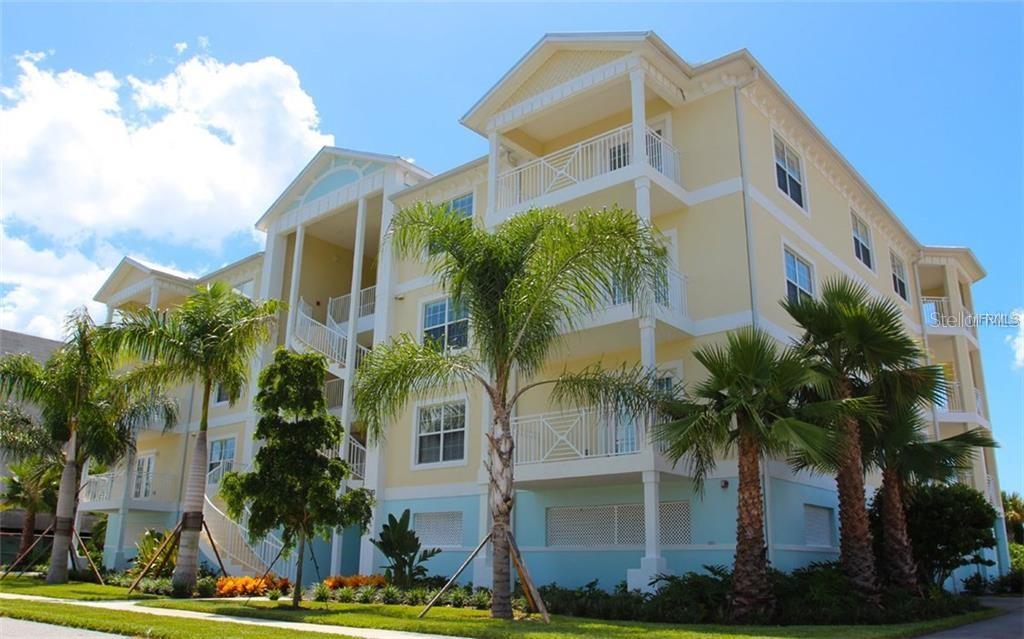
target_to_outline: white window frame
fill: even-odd
[[[804,546],[810,548],[834,549],[836,546],[837,535],[836,526],[836,508],[832,506],[825,506],[814,503],[803,503],[804,523]],[[808,507],[828,511],[828,525],[829,545],[819,544],[811,544],[807,538],[806,534],[807,520],[807,511]]]
[[[893,289],[898,299],[909,304],[911,294],[907,272],[906,262],[898,255],[894,251],[890,250],[890,261]],[[906,295],[901,295],[898,288],[897,280],[903,284],[904,291]],[[902,272],[902,276],[898,275],[897,270],[897,265]]]
[[[810,269],[810,274],[811,290],[809,292],[812,299],[816,299],[816,294],[818,290],[817,274],[817,270],[815,262],[807,257],[805,253],[797,249],[793,243],[783,240],[782,247],[783,269],[783,298],[789,300],[788,287],[789,280],[786,265],[786,256],[787,252],[792,254],[795,258],[807,264]],[[798,282],[796,284],[798,289],[802,290]]]
[[[412,413],[412,419],[410,457],[410,463],[412,471],[466,466],[468,464],[470,429],[470,405],[468,395],[462,394],[452,396],[427,400],[422,400],[415,403]],[[465,416],[463,432],[463,451],[461,459],[454,460],[420,463],[418,459],[419,442],[420,436],[419,430],[420,414],[423,409],[430,408],[441,405],[460,403],[464,404]],[[444,437],[442,433],[441,440],[441,454],[443,457],[444,443]]]
[[[851,209],[851,234],[854,244],[854,255],[858,262],[873,272],[876,272],[877,262],[877,254],[874,246],[872,229],[869,223],[855,211]],[[870,263],[864,261],[863,257],[857,254],[857,250],[858,244],[865,246],[870,256]],[[867,235],[866,242],[860,238],[858,230],[858,224],[863,227]]]
[[[222,385],[218,383],[214,385],[213,392],[213,396],[212,400],[211,405],[217,407],[226,406],[230,405],[230,396],[224,400],[219,400],[220,390]]]
[[[231,471],[222,471],[221,476],[223,476],[223,472],[230,472],[234,470],[238,460],[238,439],[235,435],[231,435],[212,439],[208,442],[207,463],[206,471],[207,475],[215,470],[212,466],[213,462],[212,455],[215,443],[228,441],[229,440],[233,441],[233,454],[230,461],[231,465]],[[216,461],[222,464],[227,460],[222,458]]]
[[[476,197],[474,189],[450,198],[444,201],[443,204],[455,210],[453,206],[455,201],[468,197],[470,198],[470,207],[468,212],[462,211],[462,216],[465,218],[471,219],[475,217],[477,208],[476,203]]]
[[[425,333],[427,329],[425,326],[426,312],[426,306],[444,300],[450,304],[450,295],[441,294],[425,297],[420,300],[419,306],[418,329],[418,341],[421,345],[425,343]],[[466,346],[462,347],[452,348],[448,346],[448,329],[445,330],[445,349],[448,350],[458,351],[468,347],[472,338],[471,326],[468,315],[465,320],[467,323],[467,331]],[[446,321],[444,325],[446,327],[451,323],[447,319],[447,309],[446,312]]]
[[[786,137],[773,128],[770,148],[772,163],[772,170],[771,179],[777,191],[786,197],[788,201],[799,208],[803,212],[808,215],[810,211],[807,166],[803,158],[804,154],[796,145],[791,143]],[[801,188],[802,203],[798,203],[788,192],[788,178],[787,182],[787,190],[783,189],[779,186],[777,176],[777,168],[778,162],[775,152],[775,143],[776,139],[782,143],[787,154],[792,152],[798,163],[801,176],[797,181]],[[792,177],[789,171],[788,164],[784,168],[788,177]]]

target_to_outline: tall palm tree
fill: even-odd
[[[19,509],[23,512],[23,519],[18,556],[27,551],[33,542],[37,514],[55,512],[61,469],[58,459],[50,457],[34,456],[9,465],[9,475],[3,478],[4,482],[0,511]]]
[[[747,328],[728,333],[726,345],[715,344],[695,349],[694,356],[707,370],[708,376],[681,400],[668,400],[661,410],[669,421],[656,427],[657,438],[666,445],[666,456],[675,464],[686,455],[697,489],[702,492],[704,479],[713,471],[720,456],[735,450],[738,457],[738,495],[736,533],[737,538],[732,581],[731,614],[736,621],[756,621],[770,617],[774,602],[768,571],[764,533],[764,507],[761,478],[761,459],[801,452],[809,458],[825,462],[834,448],[829,429],[804,421],[802,413],[811,414],[817,421],[844,408],[837,401],[800,405],[792,400],[809,384],[811,373],[797,350],[778,348],[774,339],[763,331]]]
[[[355,406],[373,438],[381,437],[386,423],[414,396],[428,395],[454,387],[482,386],[491,406],[486,467],[489,475],[489,508],[492,519],[493,579],[492,617],[511,618],[508,536],[514,496],[512,410],[526,390],[551,384],[553,400],[578,404],[591,403],[650,421],[656,401],[653,373],[634,366],[611,373],[594,366],[580,373],[537,380],[565,329],[572,329],[618,292],[631,298],[639,312],[645,312],[659,286],[665,286],[669,258],[659,234],[647,223],[619,208],[565,214],[553,209],[532,210],[507,220],[491,231],[444,206],[421,204],[398,211],[389,232],[398,254],[417,259],[426,254],[428,266],[455,305],[468,313],[470,341],[467,346],[453,349],[429,338],[422,342],[407,334],[375,347],[361,364],[354,385]],[[511,381],[517,376],[526,382],[521,386]]]
[[[239,399],[247,382],[250,366],[261,345],[269,339],[271,329],[283,305],[277,300],[255,302],[234,290],[223,281],[200,286],[179,306],[167,312],[141,307],[122,310],[116,323],[103,330],[103,340],[110,348],[156,363],[165,374],[161,381],[166,384],[196,381],[201,389],[201,409],[199,427],[193,451],[184,501],[178,557],[172,581],[177,587],[192,590],[196,580],[207,473],[207,430],[211,394],[217,385],[227,392],[231,404]]]
[[[1003,508],[1008,539],[1013,543],[1024,544],[1024,500],[1019,493],[1002,491],[1001,494],[1001,500]]]
[[[907,526],[905,505],[908,484],[922,481],[947,481],[955,477],[957,472],[969,467],[977,448],[997,446],[996,442],[982,429],[972,429],[960,434],[936,441],[929,438],[926,433],[927,424],[918,407],[887,406],[881,419],[882,427],[877,431],[866,430],[864,434],[864,459],[869,468],[879,468],[882,474],[881,495],[881,563],[883,575],[890,583],[908,590],[917,589],[917,573]]]
[[[783,301],[782,305],[804,330],[800,345],[821,381],[817,389],[827,397],[843,399],[870,395],[869,388],[873,381],[890,371],[903,371],[916,368],[922,354],[916,342],[904,331],[901,310],[890,300],[871,296],[866,288],[842,276],[825,282],[819,298],[805,297]],[[840,559],[845,573],[861,593],[874,603],[880,604],[879,584],[873,558],[872,541],[864,488],[864,465],[862,455],[862,427],[874,428],[874,422],[849,416],[838,423],[839,444],[839,462],[836,476],[840,516]]]
[[[54,537],[47,583],[66,583],[68,576],[67,561],[82,469],[90,459],[102,464],[115,464],[133,447],[136,428],[160,419],[170,426],[176,419],[176,404],[155,392],[153,381],[161,374],[151,365],[119,373],[122,362],[99,343],[97,328],[84,308],[70,314],[66,322],[66,342],[43,365],[27,354],[9,355],[0,360],[0,393],[37,406],[54,440],[63,442],[63,464],[55,516]]]

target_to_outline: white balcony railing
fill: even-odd
[[[964,408],[963,398],[961,390],[961,383],[958,381],[946,381],[946,392],[944,397],[939,400],[938,407],[941,412],[962,412]]]
[[[367,451],[366,447],[352,436],[349,436],[348,442],[347,461],[351,470],[351,479],[360,480],[365,480],[365,471]]]
[[[352,295],[347,294],[329,299],[328,312],[329,323],[337,327],[348,322]],[[359,291],[359,300],[358,317],[367,317],[375,314],[376,296],[376,286],[371,286]]]
[[[641,448],[640,434],[636,424],[629,419],[608,419],[594,408],[580,410],[523,416],[512,419],[512,428],[515,441],[515,464],[528,464],[613,456],[637,453]]]
[[[686,303],[686,277],[674,269],[670,269],[667,274],[665,285],[655,290],[654,300],[657,305],[669,312],[685,316],[687,312]],[[607,303],[608,307],[631,303],[632,299],[627,295],[625,290],[616,287]]]
[[[496,206],[498,210],[510,209],[556,191],[626,167],[632,164],[632,125],[627,124],[525,163],[498,176]],[[646,132],[647,160],[649,165],[675,182],[680,183],[680,162],[678,149],[649,127]]]
[[[293,337],[310,348],[322,354],[332,362],[340,366],[346,366],[347,336],[341,332],[322,323],[312,317],[312,306],[300,299],[299,307],[296,312]],[[359,365],[369,349],[357,343],[355,365]]]
[[[329,380],[325,383],[325,397],[328,410],[332,410],[340,408],[343,402],[343,398],[344,380],[337,378]]]
[[[922,297],[923,313],[925,322],[930,326],[934,327],[943,325],[947,323],[947,319],[951,317],[950,303],[948,297],[930,296],[932,297]]]
[[[177,499],[177,476],[169,473],[141,472],[126,474],[124,470],[120,470],[88,476],[85,480],[80,497],[81,503],[95,503],[121,499],[124,495],[127,487],[129,498],[136,501],[173,501]]]

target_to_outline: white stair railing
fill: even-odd
[[[365,470],[367,451],[366,447],[349,434],[348,439],[347,461],[351,469],[351,479],[361,480],[365,480]]]
[[[296,339],[315,351],[319,352],[338,365],[344,366],[347,347],[347,339],[345,335],[312,318],[312,307],[302,299],[295,315],[295,326],[293,334]]]
[[[327,381],[325,384],[325,392],[326,405],[329,410],[339,409],[342,405],[344,384],[344,379],[336,378]]]
[[[218,472],[220,468],[212,470],[207,481],[208,493],[204,498],[204,518],[219,553],[232,564],[253,575],[262,575],[274,561],[272,573],[294,580],[296,567],[296,557],[294,552],[287,557],[279,556],[284,542],[272,532],[256,543],[250,543],[248,537],[248,525],[249,509],[245,509],[241,523],[234,521],[212,501],[209,495],[210,487],[218,485],[222,473],[211,479],[211,475]],[[244,465],[234,465],[233,470],[243,470]]]
[[[331,298],[328,303],[328,325],[336,328],[348,322],[352,295],[346,294],[342,296]],[[376,286],[371,286],[360,290],[359,295],[358,317],[366,317],[375,314],[376,294]]]

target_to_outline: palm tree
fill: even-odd
[[[865,287],[840,276],[823,284],[820,299],[807,296],[783,301],[782,305],[804,330],[800,345],[820,380],[818,390],[827,397],[842,399],[870,396],[869,385],[886,372],[914,369],[922,355],[919,345],[903,330],[902,312],[891,300],[871,297]],[[874,427],[871,421],[848,416],[838,423],[839,447],[837,482],[840,517],[840,559],[845,573],[861,593],[874,603],[880,604],[879,585],[873,558],[872,541],[864,488],[864,465],[862,455],[861,426]]]
[[[780,350],[771,336],[761,330],[748,328],[728,333],[726,345],[710,345],[695,349],[694,356],[709,373],[684,399],[666,402],[662,410],[669,421],[656,427],[657,438],[666,445],[665,454],[674,464],[687,455],[697,489],[702,492],[704,479],[714,470],[718,457],[736,449],[738,457],[738,495],[735,552],[732,585],[731,614],[735,621],[756,621],[770,617],[774,602],[765,551],[764,524],[764,505],[761,480],[761,459],[800,451],[809,458],[826,461],[833,447],[829,430],[803,420],[801,413],[813,414],[815,420],[841,409],[840,403],[828,402],[799,406],[793,400],[810,382],[810,371],[797,350],[787,348]]]
[[[1002,491],[1001,494],[1001,500],[1004,512],[1007,535],[1012,543],[1024,543],[1024,500],[1019,493]]]
[[[84,308],[71,314],[66,321],[66,342],[42,365],[27,354],[9,355],[0,360],[0,393],[37,406],[53,440],[63,442],[63,464],[55,516],[54,537],[47,583],[66,583],[68,578],[67,561],[82,469],[89,460],[104,464],[114,464],[133,448],[135,429],[162,418],[166,425],[172,425],[176,419],[176,404],[154,391],[153,380],[160,376],[152,364],[119,374],[121,362],[98,342],[98,330]]]
[[[179,306],[167,312],[141,307],[121,310],[118,322],[104,329],[103,340],[112,350],[128,353],[145,360],[156,362],[164,373],[163,384],[197,381],[200,387],[202,404],[199,427],[193,451],[184,501],[178,558],[173,575],[174,586],[190,591],[194,587],[198,568],[199,542],[203,519],[202,512],[206,486],[208,416],[211,394],[217,385],[227,392],[231,404],[238,400],[247,382],[249,367],[260,346],[269,339],[271,329],[283,305],[277,300],[255,302],[235,291],[223,281],[200,286]]]
[[[592,403],[649,421],[658,396],[653,387],[654,371],[626,367],[612,374],[594,366],[580,373],[537,379],[564,331],[578,327],[586,315],[601,307],[616,291],[629,297],[640,312],[645,312],[659,286],[665,286],[669,258],[659,235],[649,224],[622,209],[585,210],[567,215],[553,209],[532,210],[505,221],[490,231],[444,206],[420,204],[398,211],[389,232],[398,254],[417,259],[427,254],[427,264],[449,296],[452,304],[468,313],[471,344],[455,349],[429,338],[422,343],[407,333],[374,348],[362,363],[354,384],[355,406],[372,438],[381,438],[385,425],[414,396],[427,395],[455,387],[482,386],[491,408],[486,466],[489,476],[489,508],[492,519],[493,579],[492,617],[511,619],[508,531],[514,498],[512,410],[525,391],[543,385],[552,385],[553,400],[577,404]],[[520,386],[512,381],[516,377],[527,382]]]
[[[5,477],[0,511],[19,509],[23,511],[23,519],[18,556],[22,555],[31,546],[35,532],[36,514],[41,513],[51,513],[55,511],[61,470],[58,459],[40,456],[34,456],[9,465],[9,476]]]

